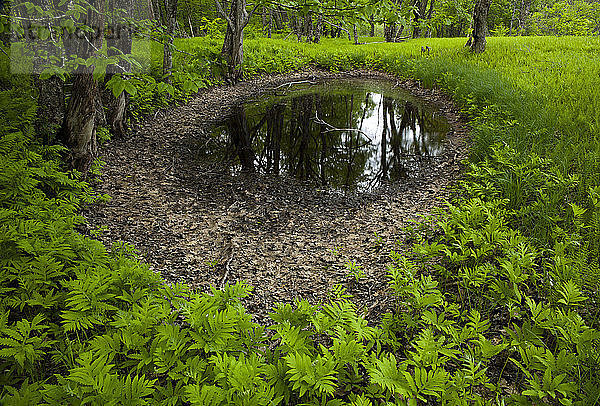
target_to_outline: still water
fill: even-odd
[[[233,174],[243,171],[293,176],[314,186],[348,190],[368,191],[388,182],[397,182],[427,170],[442,153],[444,138],[450,128],[441,113],[425,106],[417,99],[387,82],[346,80],[320,84],[305,84],[279,88],[279,95],[271,95],[236,106],[231,114],[212,131],[212,141],[206,154],[224,162]]]

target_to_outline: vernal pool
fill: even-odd
[[[368,191],[390,182],[398,182],[427,170],[442,155],[445,137],[450,128],[443,114],[388,81],[340,80],[317,84],[292,84],[279,87],[275,93],[236,105],[231,114],[212,131],[213,142],[204,153],[225,163],[233,174],[241,171],[292,176],[311,185],[336,189]]]

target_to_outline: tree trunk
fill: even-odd
[[[301,42],[302,36],[302,28],[301,19],[299,15],[297,15],[295,20],[295,24],[297,40],[299,42]]]
[[[521,35],[525,35],[525,33],[527,29],[526,23],[530,13],[532,2],[532,0],[522,0],[521,5],[519,16],[519,26],[521,34]]]
[[[192,38],[196,36],[195,33],[194,26],[192,22],[192,9],[189,2],[187,4],[186,2],[188,16],[188,20],[190,31],[190,35]]]
[[[107,38],[107,53],[108,57],[117,55],[121,52],[126,55],[132,54],[132,30],[130,26],[124,22],[124,18],[132,17],[134,3],[130,0],[119,0],[118,5],[116,0],[109,0],[109,9],[114,10],[118,7],[124,11],[124,16],[113,16],[111,24],[113,26],[112,35]],[[129,101],[129,97],[127,93],[123,91],[116,99],[110,90],[105,88],[102,93],[103,103],[106,108],[106,118],[109,129],[114,136],[121,137],[125,135],[126,129],[126,112]],[[105,83],[109,81],[115,73],[127,73],[131,71],[131,65],[122,59],[117,65],[108,65],[105,79]]]
[[[487,18],[489,9],[491,4],[491,0],[477,0],[473,14],[473,28],[472,39],[470,39],[470,48],[473,53],[481,53],[485,51],[487,30]]]
[[[272,8],[269,7],[268,10],[268,38],[272,38],[273,19],[273,12]]]
[[[58,76],[53,76],[47,79],[41,79],[40,75],[51,60],[47,57],[52,56],[60,56],[62,52],[58,45],[58,39],[52,34],[47,40],[43,40],[34,36],[27,36],[26,41],[34,46],[36,53],[33,59],[33,83],[38,92],[36,116],[34,123],[34,127],[36,135],[41,136],[44,144],[49,144],[53,142],[57,132],[63,123],[65,110],[65,105],[64,82]],[[46,0],[37,0],[33,3],[43,9],[51,9],[53,6],[51,2]],[[28,21],[27,23],[23,22],[23,25],[28,26],[32,24],[35,26],[39,24],[34,21]],[[50,23],[44,23],[47,28],[51,33],[53,29]],[[6,13],[11,12],[7,8]]]
[[[98,96],[97,84],[92,75],[93,71],[93,67],[87,67],[81,66],[76,73],[73,83],[72,91],[66,111],[63,126],[63,140],[70,150],[68,161],[69,166],[85,174],[89,169],[97,152],[96,141],[96,100]]]
[[[278,32],[279,31],[282,29],[283,25],[283,15],[288,15],[284,13],[279,9],[278,9],[273,13],[273,17],[275,25],[275,28]]]
[[[317,20],[315,29],[313,42],[319,44],[323,29],[323,16],[320,12],[317,17]]]
[[[230,5],[229,14],[226,14],[219,0],[215,0],[220,14],[227,20],[227,29],[221,53],[224,58],[227,62],[229,79],[235,83],[241,79],[242,73],[241,66],[243,62],[243,31],[245,27],[249,22],[250,16],[246,10],[246,0],[232,0]]]
[[[147,3],[148,7],[147,11],[148,15],[148,17],[150,20],[154,20],[155,18],[154,8],[153,5],[152,0],[148,0]]]
[[[167,37],[163,49],[163,76],[166,82],[170,83],[172,74],[173,62],[173,46],[174,36],[177,19],[177,0],[165,0],[165,7],[167,31],[166,33]]]
[[[358,39],[358,34],[357,25],[355,24],[353,24],[353,30],[354,44],[357,45],[359,44]]]
[[[396,23],[386,23],[384,27],[384,31],[385,41],[388,42],[394,42],[396,37],[397,27]]]
[[[426,10],[427,8],[428,0],[419,0],[415,2],[415,7],[413,11],[414,18],[413,19],[413,38],[417,38],[421,36],[422,29],[421,28],[421,24],[425,17]]]
[[[35,132],[38,136],[42,136],[44,144],[49,144],[53,141],[57,131],[63,122],[65,113],[65,104],[64,85],[63,80],[56,76],[43,80],[36,75],[35,81],[38,92],[36,119],[34,123]]]
[[[375,35],[375,26],[374,17],[375,16],[371,15],[369,20],[370,28],[370,37],[374,37]]]
[[[351,43],[352,41],[352,39],[351,34],[349,30],[346,30],[348,37],[348,39]],[[345,24],[345,22],[342,18],[342,24],[340,25],[344,26]]]
[[[513,34],[513,30],[515,18],[516,6],[516,1],[514,1],[512,5],[512,10],[509,28],[509,36],[512,36]]]
[[[165,12],[163,9],[163,2],[160,0],[153,0],[155,1],[155,5],[154,10],[158,10],[158,15],[155,14],[156,21],[158,21],[161,25],[165,25],[167,24],[165,16]]]
[[[96,102],[99,98],[97,83],[93,76],[94,67],[80,65],[74,73],[74,79],[68,104],[65,113],[61,135],[64,143],[70,150],[68,162],[71,167],[85,174],[91,165],[96,154]],[[103,33],[104,21],[103,15],[92,8],[103,11],[103,4],[97,0],[89,2],[92,6],[86,15],[82,16],[82,22],[89,27],[97,29],[93,32],[69,34],[65,34],[63,41],[67,55],[75,54],[81,58],[86,59],[92,56],[96,49],[102,49]]]
[[[312,42],[313,40],[313,25],[312,18],[311,14],[307,14],[307,15],[303,17],[304,23],[304,33],[306,36],[306,42]]]
[[[10,47],[11,30],[6,28],[0,33],[0,46]],[[3,14],[9,16],[11,15],[11,4],[7,1],[0,1],[0,14]],[[10,25],[10,20],[6,22]]]
[[[433,15],[435,0],[430,0],[429,10],[428,10],[426,15],[425,18],[427,21],[431,21],[432,15]],[[427,31],[426,36],[426,37],[431,38],[432,34],[432,30],[430,25]]]

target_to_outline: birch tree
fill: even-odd
[[[224,7],[219,0],[215,0],[217,10],[227,23],[227,27],[224,42],[221,53],[227,64],[229,80],[235,83],[241,79],[242,75],[241,66],[243,62],[243,44],[244,30],[260,3],[257,2],[251,12],[246,11],[246,0],[231,0],[228,12]]]

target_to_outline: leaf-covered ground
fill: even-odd
[[[444,157],[419,177],[374,193],[346,195],[331,191],[320,191],[308,188],[291,179],[256,174],[232,176],[217,165],[195,159],[197,149],[207,142],[211,126],[226,115],[234,104],[287,83],[309,79],[317,81],[343,77],[386,78],[383,74],[367,72],[336,74],[317,71],[307,71],[290,75],[267,77],[236,85],[211,88],[203,91],[186,104],[162,111],[142,123],[124,139],[113,140],[104,146],[101,158],[107,163],[95,188],[113,198],[106,205],[92,207],[86,214],[93,229],[104,228],[101,238],[106,244],[120,240],[133,243],[147,262],[169,282],[180,281],[206,291],[209,287],[244,280],[256,288],[245,306],[258,322],[266,322],[266,314],[275,302],[289,302],[298,296],[316,304],[324,298],[335,284],[343,284],[372,319],[376,318],[386,307],[386,266],[390,249],[401,249],[407,234],[402,228],[431,211],[447,194],[447,186],[458,176],[461,161],[466,155],[466,125],[447,97],[438,91],[421,88],[416,82],[387,78],[439,108],[447,118],[453,130],[448,135]],[[355,283],[345,265],[352,260],[363,269],[366,277]]]

